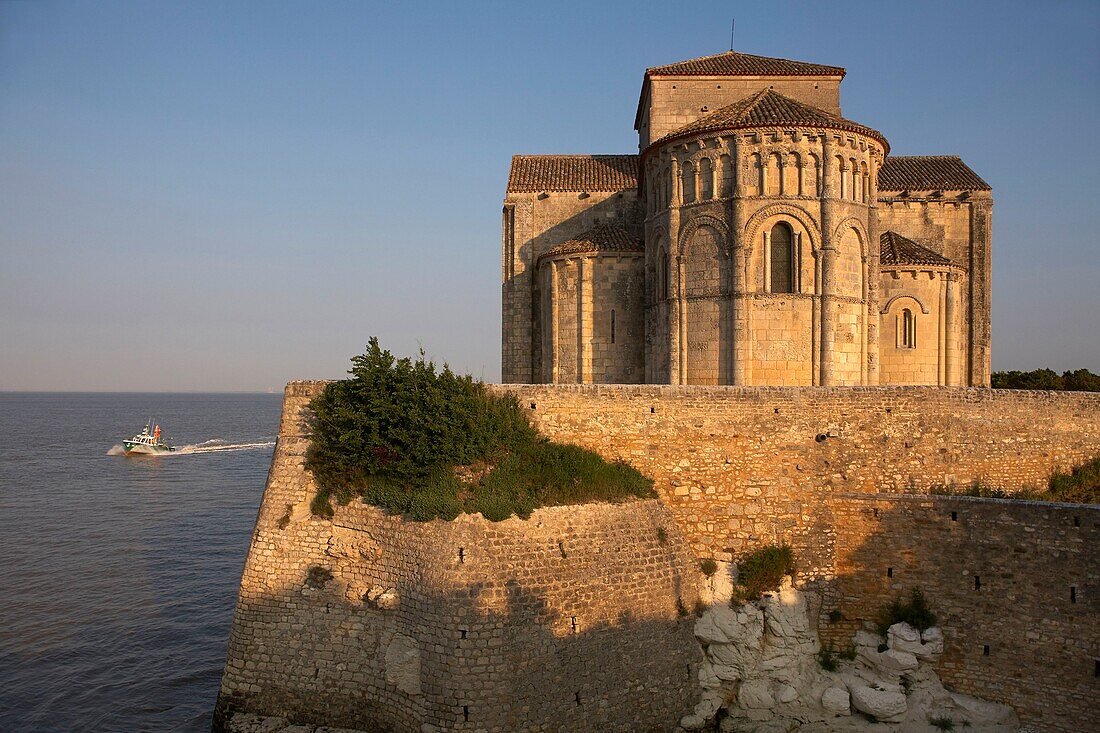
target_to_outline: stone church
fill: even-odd
[[[640,152],[636,155],[522,155],[513,157],[503,212],[503,381],[526,383],[648,383],[722,385],[854,385],[903,384],[987,386],[990,378],[990,264],[992,188],[956,156],[893,156],[883,133],[843,117],[839,100],[844,68],[731,52],[646,69],[635,120]]]

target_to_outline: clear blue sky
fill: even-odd
[[[411,353],[421,344],[432,356],[492,381],[500,377],[500,208],[511,154],[635,152],[633,118],[644,67],[727,50],[730,15],[737,15],[737,50],[845,66],[844,115],[884,131],[896,154],[959,154],[994,187],[994,369],[1100,367],[1099,149],[1094,140],[1100,118],[1100,2],[738,3],[613,3],[55,2],[0,2],[0,389],[87,390],[267,390],[294,378],[339,377],[372,334],[397,353]]]

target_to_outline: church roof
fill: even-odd
[[[651,144],[647,150],[681,137],[712,131],[767,126],[793,126],[838,129],[859,133],[877,139],[888,149],[888,143],[882,134],[873,129],[795,100],[771,89],[764,88],[757,93],[721,108],[670,133]]]
[[[568,192],[610,192],[636,188],[638,184],[638,155],[517,155],[513,156],[507,192],[538,192],[545,191]]]
[[[878,191],[901,191],[912,190],[925,191],[948,190],[991,190],[990,186],[957,156],[888,156],[879,170],[878,177]]]
[[[880,266],[919,265],[949,266],[954,264],[951,260],[895,232],[887,230],[880,237]]]
[[[648,68],[645,73],[648,76],[845,76],[845,68],[755,55],[731,51],[723,53],[702,57],[666,65]]]
[[[574,238],[552,247],[541,255],[540,259],[568,254],[603,252],[644,252],[644,243],[639,233],[632,233],[623,227],[615,225],[600,223]]]

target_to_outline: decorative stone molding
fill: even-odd
[[[811,251],[817,251],[821,245],[819,226],[811,214],[799,207],[788,204],[773,204],[757,212],[745,223],[745,238],[742,244],[747,253],[751,253],[756,238],[764,221],[774,216],[786,215],[798,221],[805,229],[810,239]]]

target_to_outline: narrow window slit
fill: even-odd
[[[980,576],[976,575],[974,577],[974,589],[979,591],[981,587],[981,583]]]
[[[536,410],[536,404],[535,402],[531,402],[530,405],[530,409],[532,410]]]
[[[990,646],[988,645],[983,645],[983,656],[990,656]]]
[[[610,339],[612,344],[614,344],[616,339],[615,326],[616,326],[615,315],[615,311],[616,310],[612,309],[610,315]]]
[[[1075,604],[1077,602],[1076,591],[1076,587],[1071,585],[1070,590],[1070,602]]]
[[[1080,520],[1079,516],[1074,516],[1073,519],[1073,526],[1076,527],[1080,527]]]
[[[887,571],[887,575],[888,579],[893,577],[893,568],[888,566]]]
[[[576,703],[576,705],[580,706],[582,704],[579,691],[578,690],[575,694],[574,698]]]
[[[464,629],[460,629],[460,638],[463,639],[467,639],[468,634],[468,630]]]
[[[873,517],[875,517],[877,518],[879,514],[879,512],[878,508],[874,508],[873,511]]]
[[[458,550],[458,558],[460,563],[464,563],[464,547],[459,547]]]
[[[572,615],[571,620],[571,633],[577,633],[578,629],[577,617]]]
[[[469,714],[469,706],[467,705],[462,706],[463,714],[463,718],[464,722],[469,722],[470,719]]]
[[[956,522],[958,521],[958,516],[957,511],[952,511],[951,514],[951,521]]]
[[[564,544],[561,540],[557,544],[559,552],[562,558],[566,558],[567,556],[566,552],[564,548]]]

